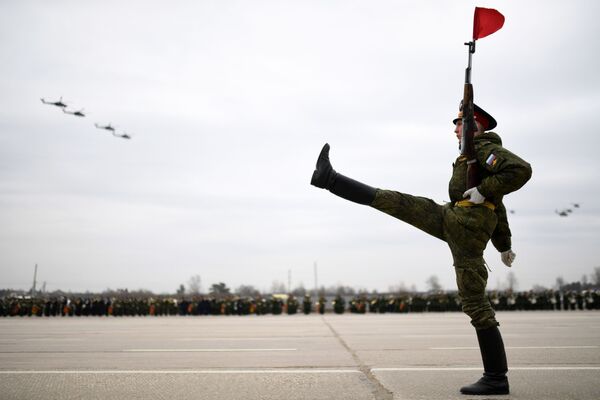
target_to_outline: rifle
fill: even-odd
[[[479,171],[474,144],[474,133],[478,130],[474,118],[474,108],[473,99],[474,95],[471,80],[471,75],[472,55],[475,51],[475,40],[464,44],[469,46],[469,50],[468,65],[465,72],[465,80],[462,104],[462,127],[461,150],[461,155],[467,158],[467,169],[466,190],[476,187],[480,184]]]
[[[477,159],[473,140],[474,134],[477,130],[474,116],[473,87],[471,81],[472,55],[475,53],[475,44],[477,39],[487,36],[497,31],[503,26],[504,20],[504,16],[496,10],[484,8],[476,7],[474,15],[473,36],[473,40],[464,44],[468,46],[468,65],[465,72],[465,80],[462,104],[462,124],[461,155],[467,158],[467,169],[466,190],[478,186],[480,182]]]

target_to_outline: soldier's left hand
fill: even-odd
[[[464,192],[463,197],[465,198],[469,197],[469,201],[470,201],[475,204],[480,204],[484,202],[485,201],[485,197],[478,191],[477,187],[474,187]]]
[[[516,254],[510,249],[506,251],[501,253],[501,259],[504,264],[508,267],[512,267],[512,262],[516,259]]]

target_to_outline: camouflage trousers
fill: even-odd
[[[483,252],[497,224],[497,217],[493,211],[484,206],[464,207],[459,207],[449,204],[442,206],[427,198],[419,197],[388,190],[377,190],[375,198],[370,206],[399,219],[425,232],[446,242],[450,248],[453,258],[459,297],[461,298],[463,312],[471,318],[471,324],[477,329],[484,329],[499,325],[485,291],[488,275],[483,258]]]

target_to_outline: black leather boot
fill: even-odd
[[[376,189],[338,173],[332,167],[329,158],[329,152],[330,148],[329,144],[325,144],[321,151],[316,164],[316,168],[312,176],[311,185],[328,190],[334,194],[345,199],[364,205],[370,205],[375,198]]]
[[[483,377],[473,384],[460,388],[461,394],[476,395],[492,395],[509,394],[509,386],[506,374],[508,370],[506,356],[503,341],[499,330],[497,326],[477,331],[476,330],[484,367],[484,372]]]

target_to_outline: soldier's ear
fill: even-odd
[[[481,123],[476,120],[475,121],[477,128],[477,130],[476,135],[481,134],[485,132],[485,128],[484,127]]]

